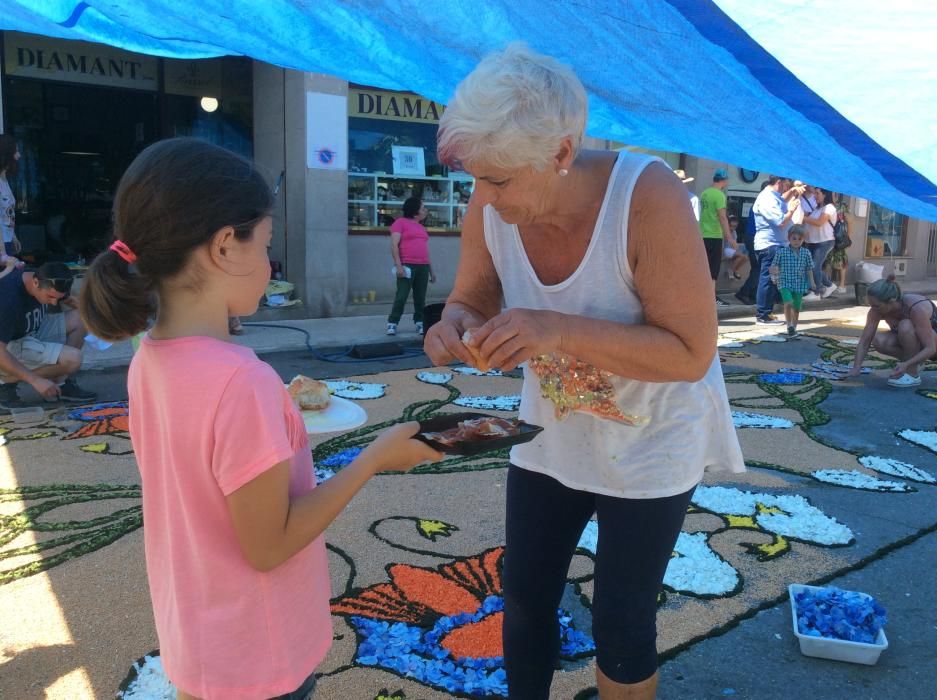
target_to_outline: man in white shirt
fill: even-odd
[[[791,183],[789,179],[773,175],[768,178],[768,184],[757,197],[753,207],[755,226],[753,245],[760,269],[758,286],[756,296],[756,325],[783,325],[784,321],[773,317],[772,312],[778,293],[776,285],[772,282],[769,270],[779,247],[787,245],[787,230],[792,224],[791,219],[799,207],[799,200],[793,200],[789,207],[782,194],[789,192]]]

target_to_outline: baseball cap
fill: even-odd
[[[719,168],[714,171],[713,178],[713,182],[719,181],[728,180],[728,174],[727,170],[723,168]]]

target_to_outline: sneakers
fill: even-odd
[[[812,291],[803,296],[803,301],[816,301],[821,299],[821,297]]]
[[[731,305],[727,302],[718,297],[716,297],[715,302],[717,307],[727,307]]]
[[[84,403],[93,401],[97,398],[97,394],[81,388],[74,379],[69,378],[60,386],[60,400],[73,403]]]
[[[756,318],[756,325],[770,326],[774,326],[785,325],[785,321],[778,319],[774,318],[770,317],[763,317]]]
[[[921,382],[921,377],[915,377],[905,372],[901,377],[897,378],[889,379],[887,383],[891,386],[901,388],[920,386]]]
[[[17,391],[17,384],[15,383],[8,383],[0,384],[0,414],[9,413],[10,409],[20,408],[26,405],[21,400]]]
[[[837,293],[844,293],[847,291],[845,286],[844,288],[841,286],[836,288]]]
[[[419,334],[422,335],[424,334],[424,323],[422,322],[415,322],[416,329]]]
[[[790,339],[797,338],[802,335],[797,331],[795,327],[790,324],[787,328],[787,337]]]
[[[831,285],[823,289],[821,293],[821,298],[826,298],[833,294],[838,289],[836,285]]]
[[[397,331],[397,323],[387,323],[386,335],[392,336],[396,335]]]

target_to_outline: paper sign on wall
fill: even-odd
[[[347,170],[348,147],[347,116],[347,97],[323,93],[307,92],[307,167],[311,169]]]

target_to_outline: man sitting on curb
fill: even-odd
[[[77,302],[69,296],[73,279],[71,272],[64,263],[46,263],[34,272],[11,271],[0,279],[0,410],[8,411],[23,406],[17,392],[17,383],[22,381],[31,385],[41,397],[49,401],[89,402],[95,399],[97,394],[81,389],[70,376],[80,369],[86,330],[76,308]],[[47,314],[46,306],[60,303],[70,309],[57,314]]]

